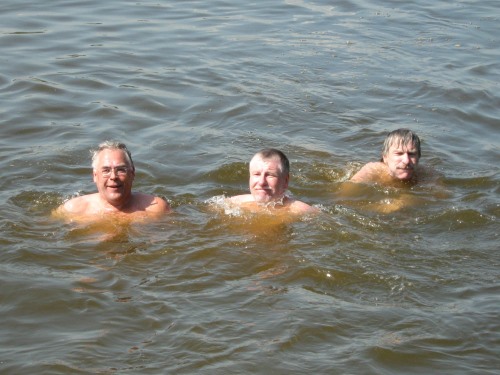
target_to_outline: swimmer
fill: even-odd
[[[389,133],[385,140],[380,161],[367,163],[350,179],[351,182],[358,183],[378,183],[384,185],[392,185],[400,183],[411,184],[417,183],[418,164],[421,156],[420,139],[415,133],[408,129],[398,129]]]
[[[249,164],[249,184],[250,194],[246,194],[230,197],[229,202],[249,211],[256,212],[264,211],[271,212],[285,212],[297,214],[302,214],[316,211],[316,209],[309,205],[293,198],[286,193],[288,186],[290,177],[289,172],[290,168],[290,164],[288,159],[284,153],[276,149],[271,148],[261,150],[254,155]]]
[[[408,207],[413,207],[423,204],[421,198],[410,189],[417,184],[425,185],[429,188],[437,188],[436,174],[429,169],[422,168],[419,164],[421,153],[420,139],[412,130],[402,128],[393,131],[388,134],[384,142],[380,161],[367,163],[348,181],[343,183],[338,191],[338,195],[343,198],[352,198],[356,197],[357,203],[365,208],[371,209],[383,213],[390,213]],[[384,198],[379,200],[376,196],[382,193],[369,188],[372,184],[376,189],[382,187]],[[363,196],[367,196],[368,202],[358,199]],[[439,190],[436,195],[442,195]]]
[[[92,155],[93,180],[99,192],[76,197],[67,201],[57,208],[53,214],[58,217],[81,219],[96,219],[111,215],[133,218],[142,218],[158,216],[170,211],[170,206],[164,199],[139,192],[132,192],[132,186],[135,176],[135,169],[131,155],[125,144],[114,141],[105,141],[99,145],[96,150],[91,151]]]

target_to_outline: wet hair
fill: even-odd
[[[388,134],[384,142],[381,161],[383,161],[383,156],[388,154],[389,150],[392,145],[403,145],[412,144],[417,150],[418,155],[419,159],[421,155],[420,139],[415,133],[408,129],[403,128],[392,131]]]
[[[278,157],[280,160],[281,168],[281,172],[286,175],[288,175],[290,170],[290,164],[289,160],[285,154],[281,151],[277,149],[271,148],[267,148],[261,150],[254,155],[254,157],[257,156],[261,156],[263,160],[264,159],[270,159],[274,157]]]
[[[106,150],[120,150],[124,151],[125,156],[129,164],[135,169],[134,165],[130,151],[127,148],[125,144],[117,141],[113,141],[107,140],[98,145],[97,149],[90,150],[92,162],[92,166],[95,170],[96,166],[97,158],[101,151]]]

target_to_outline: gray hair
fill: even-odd
[[[418,157],[419,159],[421,155],[420,138],[413,132],[410,129],[400,128],[389,133],[386,138],[384,142],[382,153],[382,157],[381,161],[383,161],[383,156],[388,154],[389,150],[392,145],[406,145],[411,144],[417,149]]]
[[[90,150],[92,163],[92,166],[95,170],[97,158],[101,151],[106,150],[121,150],[123,151],[128,162],[133,168],[135,168],[130,151],[127,148],[125,144],[117,141],[113,141],[107,140],[98,145],[97,149]]]
[[[278,157],[280,160],[281,168],[281,172],[286,175],[288,175],[290,170],[290,164],[289,160],[285,154],[281,151],[277,149],[271,148],[267,148],[261,150],[254,155],[254,157],[258,155],[262,157],[262,159],[270,159],[274,157]]]

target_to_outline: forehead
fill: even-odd
[[[417,149],[414,143],[410,141],[405,144],[402,140],[395,140],[390,144],[389,151],[416,151]]]
[[[249,166],[250,170],[260,169],[264,169],[271,170],[277,169],[281,170],[281,163],[279,157],[263,158],[259,155],[255,155],[252,159]]]
[[[102,167],[106,166],[119,165],[128,165],[128,161],[124,151],[117,149],[104,149],[98,154],[97,159],[97,166]]]

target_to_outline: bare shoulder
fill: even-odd
[[[304,214],[309,213],[314,213],[319,212],[319,209],[308,204],[304,202],[296,200],[295,200],[290,203],[290,211],[294,213]]]
[[[160,197],[142,193],[135,193],[134,196],[136,200],[136,204],[139,210],[143,210],[147,212],[154,213],[166,213],[171,211],[171,207],[167,201]]]
[[[228,198],[229,202],[236,204],[251,202],[255,200],[251,194],[242,194],[244,195],[239,195],[231,197]]]
[[[385,164],[381,162],[369,162],[362,167],[350,180],[351,182],[360,183],[364,183],[373,182],[377,181],[380,177],[384,175],[384,172],[387,172],[387,168]]]
[[[54,212],[55,215],[76,214],[83,214],[88,212],[92,205],[92,203],[96,198],[98,194],[91,194],[89,195],[79,196],[71,199],[65,202],[58,207]]]

